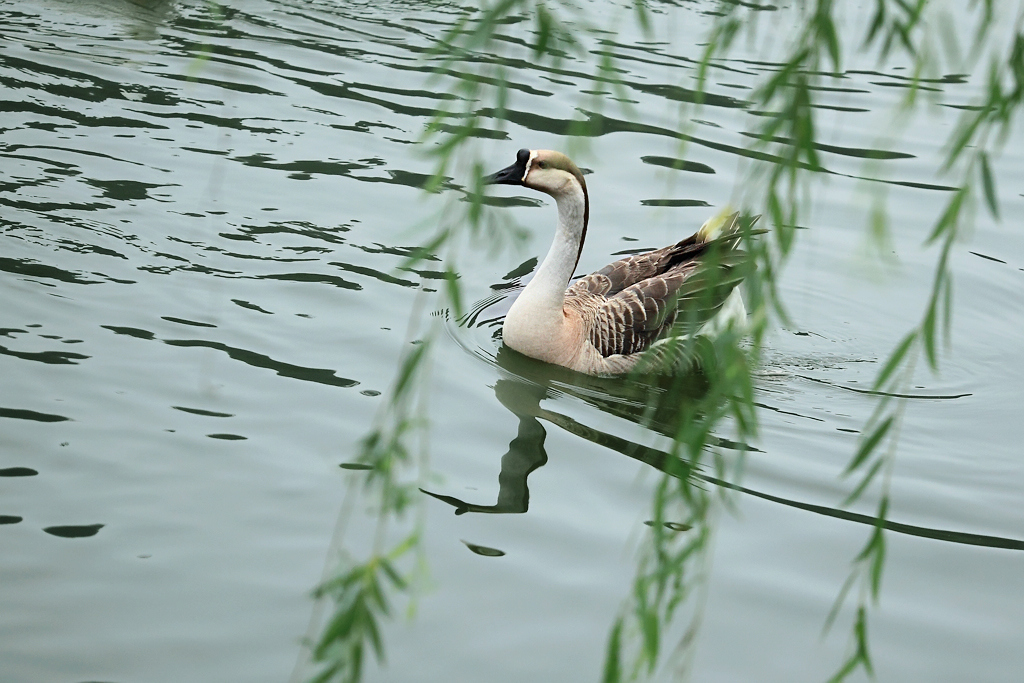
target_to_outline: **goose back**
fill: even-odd
[[[736,267],[744,261],[745,255],[734,248],[738,239],[739,213],[728,216],[722,238],[711,239],[699,232],[673,245],[657,250],[621,259],[592,274],[577,280],[566,292],[566,306],[579,316],[581,326],[588,331],[587,339],[601,357],[627,356],[645,351],[679,321],[679,310],[684,311],[685,321],[695,328],[708,320],[720,309],[735,286],[742,278],[742,270]]]

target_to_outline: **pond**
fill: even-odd
[[[386,662],[367,662],[367,681],[599,680],[611,626],[629,595],[669,437],[637,417],[637,403],[607,380],[588,383],[503,358],[495,332],[509,284],[545,253],[556,218],[552,202],[521,188],[489,190],[487,213],[498,227],[449,253],[408,265],[408,258],[475,182],[468,168],[452,167],[438,192],[422,190],[435,168],[422,135],[438,107],[460,107],[458,86],[476,82],[485,108],[497,84],[474,80],[479,54],[435,71],[437,39],[469,10],[450,3],[279,1],[186,2],[26,0],[0,3],[1,169],[0,184],[0,677],[5,681],[304,681],[315,672],[303,643],[316,637],[330,607],[310,594],[341,558],[360,559],[385,534],[420,529],[415,585],[381,622]],[[938,249],[921,247],[951,190],[940,146],[983,79],[952,74],[926,84],[936,106],[894,127],[891,112],[908,90],[908,71],[849,55],[851,68],[822,96],[817,135],[827,178],[816,181],[809,212],[778,285],[791,319],[772,328],[755,378],[761,433],[742,459],[742,478],[722,482],[706,469],[702,485],[715,492],[710,540],[689,600],[663,637],[669,651],[685,636],[692,681],[824,681],[840,666],[851,645],[849,603],[824,637],[825,620],[872,528],[878,491],[844,508],[856,480],[842,476],[878,398],[869,390],[888,354],[920,317],[930,291]],[[936,376],[921,361],[906,403],[890,480],[890,528],[880,602],[870,607],[872,657],[879,680],[1016,681],[1024,669],[1024,422],[1021,418],[1024,352],[1024,147],[1019,126],[994,164],[1002,221],[979,209],[972,234],[951,253],[956,292],[951,340]],[[587,243],[577,273],[591,272],[624,252],[676,242],[740,194],[752,156],[750,88],[772,65],[745,40],[709,74],[707,103],[690,110],[692,80],[715,3],[657,3],[655,39],[646,39],[627,17],[586,49],[611,58],[616,78],[594,81],[595,67],[569,55],[557,69],[530,63],[531,20],[503,27],[509,101],[501,121],[490,108],[470,140],[491,172],[509,165],[520,147],[568,150],[585,170],[593,202]],[[381,533],[372,501],[359,497],[365,473],[347,468],[386,403],[401,358],[431,329],[440,329],[432,345],[424,471],[408,515]],[[451,267],[467,301],[483,301],[474,325],[462,326],[434,304]],[[882,248],[869,235],[874,196],[885,192],[892,230]],[[626,10],[611,3],[584,3],[588,19],[607,26]],[[762,40],[796,21],[785,8],[761,17]],[[582,140],[567,121],[599,121]],[[507,218],[527,229],[517,238],[498,224]],[[739,458],[722,431],[725,459]],[[654,678],[674,678],[670,662]]]

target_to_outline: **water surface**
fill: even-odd
[[[430,218],[472,181],[456,176],[435,196],[419,189],[434,167],[420,145],[425,124],[473,68],[464,63],[433,79],[427,52],[461,8],[393,2],[78,3],[36,0],[0,3],[0,77],[5,94],[0,121],[0,528],[3,680],[276,681],[303,677],[301,646],[315,608],[309,594],[323,571],[351,472],[343,471],[385,397],[423,291],[437,289],[445,263],[430,260],[403,271],[404,259],[431,229]],[[875,401],[867,390],[886,355],[923,311],[937,252],[920,248],[952,181],[937,175],[941,140],[979,86],[956,76],[931,84],[940,107],[891,136],[887,111],[905,93],[907,73],[857,63],[822,98],[820,141],[827,181],[815,186],[814,208],[780,285],[793,322],[771,334],[757,384],[762,430],[731,510],[720,509],[693,670],[694,681],[823,681],[839,664],[847,646],[848,619],[822,640],[824,619],[870,529],[857,515],[874,513],[870,499],[836,516],[852,482],[839,479]],[[428,571],[412,620],[399,616],[386,626],[388,665],[368,671],[368,680],[597,680],[610,624],[630,588],[635,548],[645,533],[656,470],[615,448],[624,441],[666,450],[668,439],[639,425],[609,387],[559,384],[545,396],[522,391],[494,361],[493,326],[447,327],[433,366],[430,490],[442,497],[421,499]],[[921,370],[904,420],[892,483],[891,534],[881,604],[873,611],[871,639],[879,680],[1016,681],[1024,667],[1024,579],[1020,389],[1024,380],[1023,148],[1015,137],[995,164],[1003,222],[981,216],[969,241],[955,249],[956,313],[940,376]],[[581,272],[601,267],[619,252],[677,241],[737,194],[736,179],[753,162],[745,97],[758,74],[773,67],[741,52],[712,74],[708,105],[679,122],[706,17],[697,7],[658,6],[657,17],[679,33],[671,43],[645,43],[628,28],[592,48],[614,54],[632,114],[623,113],[580,59],[567,59],[557,71],[532,68],[521,45],[532,23],[509,24],[506,56],[514,66],[507,122],[492,119],[475,137],[495,170],[510,163],[518,147],[578,149],[566,121],[587,118],[600,123],[578,158],[595,201]],[[463,251],[456,265],[466,296],[483,300],[510,273],[547,249],[555,209],[522,191],[495,209],[530,229],[525,242],[501,251]],[[887,188],[896,257],[882,263],[867,238],[870,189]],[[373,538],[372,514],[355,511],[345,541],[356,554]],[[595,90],[601,111],[578,97]],[[473,508],[455,516],[454,499]],[[616,10],[601,4],[595,22]]]

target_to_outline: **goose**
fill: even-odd
[[[507,312],[502,329],[503,344],[524,355],[590,375],[621,375],[635,369],[644,352],[670,339],[681,307],[687,320],[696,321],[695,309],[705,322],[696,334],[713,334],[730,324],[745,320],[746,314],[736,283],[740,280],[739,253],[733,249],[739,238],[739,213],[723,214],[708,220],[697,232],[676,244],[619,260],[570,284],[581,255],[589,221],[590,204],[584,175],[567,156],[557,151],[520,149],[513,165],[484,178],[485,183],[521,186],[545,193],[554,198],[558,213],[557,227],[550,249],[534,275]],[[709,277],[694,277],[705,263],[719,271]]]

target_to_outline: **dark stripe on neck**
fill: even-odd
[[[574,265],[573,271],[570,275],[570,282],[577,267],[583,251],[589,220],[589,196],[585,182],[581,174],[578,175],[574,174],[580,184],[584,198],[584,207],[583,228],[580,236],[579,245],[576,261]]]

